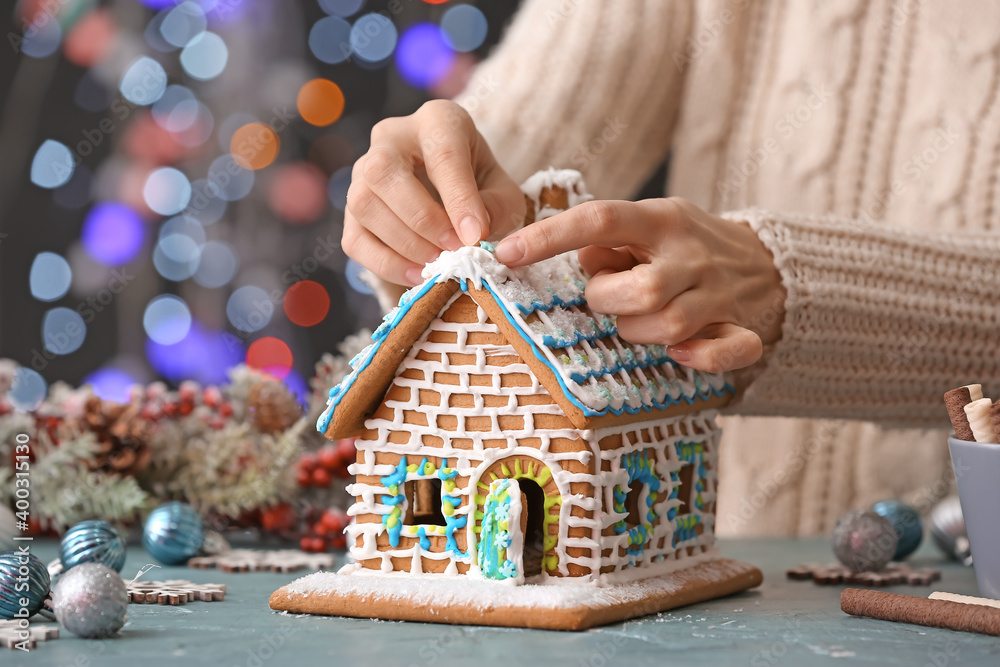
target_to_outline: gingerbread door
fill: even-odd
[[[477,550],[477,564],[485,577],[496,580],[509,580],[516,583],[524,583],[525,570],[523,561],[524,545],[524,527],[526,516],[518,481],[514,479],[498,479],[491,483],[486,497],[483,503],[481,528]]]

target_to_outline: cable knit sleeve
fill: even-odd
[[[468,109],[502,165],[518,181],[547,166],[580,169],[590,189],[598,198],[621,198],[633,195],[666,155],[678,108],[683,76],[683,48],[693,20],[692,0],[632,0],[625,3],[596,0],[526,0],[496,50],[477,70],[466,90],[456,101]]]
[[[747,386],[735,411],[742,414],[844,418],[932,426],[948,425],[941,395],[947,390],[971,382],[983,382],[985,393],[1000,396],[1000,236],[983,233],[968,235],[924,233],[867,225],[863,221],[830,217],[792,217],[754,209],[726,214],[727,218],[748,221],[772,254],[788,293],[782,338],[766,356],[764,362],[739,378]]]

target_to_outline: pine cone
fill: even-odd
[[[282,382],[271,380],[261,380],[254,383],[250,389],[247,401],[247,406],[251,421],[262,433],[273,433],[284,431],[297,421],[300,416],[300,407],[296,399]]]
[[[148,465],[152,453],[148,444],[154,422],[142,417],[142,406],[136,403],[122,404],[104,401],[96,396],[91,396],[86,401],[80,425],[95,434],[99,447],[94,459],[87,464],[91,469],[126,474],[133,474]]]

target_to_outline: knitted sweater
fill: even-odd
[[[666,194],[686,197],[706,210],[749,222],[773,254],[788,294],[782,338],[756,367],[740,374],[747,390],[724,422],[718,519],[720,534],[806,534],[826,532],[842,511],[887,497],[902,497],[926,510],[952,486],[942,392],[961,384],[981,381],[988,396],[1000,397],[1000,278],[1000,34],[1000,4],[984,0],[953,3],[846,0],[812,3],[777,0],[526,0],[499,47],[480,67],[460,100],[515,181],[549,165],[580,169],[598,198],[630,198],[669,152],[672,156]]]

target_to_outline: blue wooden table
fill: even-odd
[[[766,581],[757,591],[581,633],[566,633],[284,615],[268,610],[269,593],[297,576],[265,573],[232,574],[183,568],[155,569],[143,579],[179,578],[228,585],[225,602],[192,602],[185,606],[131,605],[123,636],[110,640],[81,640],[64,631],[61,639],[41,644],[29,654],[0,648],[0,666],[114,667],[128,665],[151,667],[161,664],[212,665],[251,667],[354,665],[396,667],[447,665],[554,665],[580,667],[615,665],[748,665],[758,667],[777,665],[893,665],[946,667],[954,665],[1000,665],[1000,638],[849,617],[838,608],[841,587],[786,580],[785,569],[804,561],[830,562],[832,555],[826,540],[746,540],[721,543],[723,553],[759,565]],[[940,563],[932,546],[924,545],[913,564],[942,567],[943,579],[933,589],[977,595],[973,571],[956,564]],[[132,546],[123,573],[128,581],[149,558],[139,546]],[[46,562],[56,556],[55,543],[36,543],[34,550]],[[926,596],[932,588],[897,586],[887,590]]]

